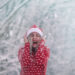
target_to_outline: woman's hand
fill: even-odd
[[[27,43],[28,41],[27,37],[25,35],[24,37],[24,42]]]
[[[28,37],[24,36],[24,41],[25,43],[29,42],[30,44],[31,46],[32,44],[32,38],[30,37],[26,38]]]

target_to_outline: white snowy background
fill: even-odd
[[[46,39],[46,44],[50,49],[50,57],[48,63],[47,71],[47,75],[75,75],[75,0],[0,0],[0,75],[19,75],[20,73],[20,68],[21,70],[20,64],[18,60],[18,56],[17,56],[19,48],[24,46],[24,37],[25,33],[31,25],[35,24],[43,29]]]

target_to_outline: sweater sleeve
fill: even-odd
[[[22,56],[24,52],[26,46],[27,48],[29,46],[29,42],[28,42],[24,44],[26,45],[25,46],[19,49],[18,53],[18,57],[20,64],[22,60]]]
[[[35,60],[36,60],[36,63],[40,65],[43,64],[45,64],[43,65],[47,64],[49,56],[50,56],[50,49],[49,48],[45,48],[42,52],[39,52],[39,53]]]

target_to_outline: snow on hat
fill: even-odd
[[[43,35],[43,34],[42,30],[35,25],[33,25],[27,32],[27,38],[32,32],[36,32],[39,33],[42,37]]]

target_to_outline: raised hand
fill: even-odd
[[[28,41],[27,37],[25,35],[24,37],[24,42],[27,43]]]

